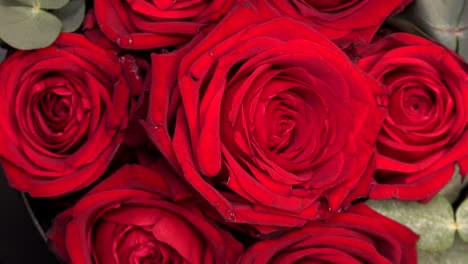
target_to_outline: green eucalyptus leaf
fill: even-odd
[[[37,8],[44,9],[59,9],[65,6],[70,0],[15,0],[18,2],[25,5]]]
[[[402,224],[407,226],[416,233],[420,235],[417,246],[421,249],[431,251],[441,251],[450,248],[453,242],[456,228],[454,217],[454,213],[451,204],[442,196],[435,196],[428,204],[423,204],[416,202],[401,201],[395,200],[371,200],[367,201],[368,205],[378,212]]]
[[[72,0],[66,5],[60,9],[51,11],[51,13],[61,20],[63,27],[61,32],[72,32],[77,30],[81,25],[85,15],[85,0]]]
[[[461,190],[467,185],[468,181],[464,181],[462,180],[462,176],[460,173],[460,169],[457,163],[454,166],[454,172],[451,179],[447,184],[439,193],[439,195],[441,195],[445,197],[451,203],[452,203],[457,199],[460,194]]]
[[[456,211],[456,215],[457,231],[463,241],[468,242],[468,198],[466,198],[459,206]]]
[[[3,6],[18,6],[18,2],[15,0],[0,0],[0,5]]]
[[[437,252],[431,252],[419,249],[418,252],[418,263],[427,264],[466,264],[468,259],[468,244],[463,242],[458,236],[456,236],[452,247],[445,251]]]
[[[414,0],[413,4],[408,7],[405,11],[395,16],[397,18],[392,18],[396,24],[391,22],[390,23],[400,29],[408,32],[418,34],[418,31],[424,32],[424,35],[428,35],[449,48],[457,52],[466,59],[468,59],[468,37],[468,6],[465,0]]]
[[[13,47],[19,49],[35,49],[45,47],[53,43],[60,33],[62,25],[59,19],[47,12],[42,10],[29,7],[19,6],[0,6],[0,37],[4,42]]]

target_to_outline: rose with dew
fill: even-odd
[[[356,198],[368,195],[374,169],[373,155],[375,140],[383,115],[375,103],[373,91],[376,83],[351,63],[347,57],[337,46],[307,24],[283,17],[268,6],[256,2],[239,6],[200,42],[187,53],[182,51],[152,56],[153,78],[148,115],[145,125],[149,137],[167,159],[200,194],[229,222],[242,223],[253,226],[264,234],[279,228],[300,226],[311,220],[326,218],[346,207]]]

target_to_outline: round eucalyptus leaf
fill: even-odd
[[[25,5],[42,9],[58,9],[63,7],[71,0],[14,0],[20,3]]]
[[[459,206],[456,211],[456,215],[457,231],[463,241],[468,242],[468,198],[466,198]],[[468,252],[468,247],[467,250]]]
[[[77,30],[81,25],[85,15],[85,0],[70,0],[67,5],[60,9],[51,11],[51,13],[61,20],[63,27],[61,32],[72,32]]]
[[[59,19],[47,12],[42,10],[37,10],[30,7],[18,6],[0,6],[0,38],[6,43],[14,48],[26,50],[27,49],[35,49],[48,46],[54,42],[60,33],[62,25]]]
[[[439,193],[439,195],[441,195],[445,197],[451,203],[452,203],[457,199],[460,194],[461,190],[467,185],[468,181],[464,181],[462,180],[462,176],[460,173],[460,169],[457,163],[454,166],[454,172],[451,179],[446,185]]]
[[[390,23],[401,30],[418,34],[418,31],[422,31],[426,35],[430,36],[442,44],[457,52],[466,59],[468,59],[468,10],[467,1],[463,0],[414,0],[412,4],[403,12],[395,16],[398,23]]]
[[[468,244],[463,242],[458,236],[456,236],[452,247],[451,247],[445,251],[437,252],[431,252],[418,249],[418,263],[427,264],[466,264],[468,259]]]
[[[442,196],[438,195],[427,204],[423,204],[416,202],[401,201],[395,200],[370,200],[365,202],[371,207],[378,212],[408,227],[416,233],[420,235],[417,246],[422,250],[433,251],[441,251],[450,248],[453,242],[456,228],[454,217],[454,213],[451,204]]]
[[[0,5],[3,6],[18,6],[18,2],[15,0],[0,0]]]

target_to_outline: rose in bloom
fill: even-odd
[[[271,232],[269,228],[299,226],[310,220],[326,217],[346,206],[355,198],[367,195],[373,171],[373,150],[382,115],[375,102],[371,86],[378,85],[353,65],[341,50],[317,31],[307,25],[285,17],[274,18],[275,13],[263,6],[243,5],[229,15],[200,43],[184,56],[179,52],[162,55],[153,55],[153,81],[146,128],[150,138],[172,164],[177,167],[188,182],[223,215],[227,222],[244,223],[258,227],[261,232]]]
[[[123,77],[124,73],[117,58],[90,42],[85,37],[75,34],[62,34],[52,46],[34,51],[18,51],[6,59],[0,66],[0,95],[4,102],[0,106],[2,113],[0,120],[0,149],[1,163],[12,186],[22,191],[28,192],[34,196],[57,196],[83,188],[101,176],[112,159],[123,138],[122,131],[127,125],[130,88]]]
[[[243,251],[242,245],[231,237],[229,233],[222,230],[211,223],[199,212],[198,205],[188,190],[176,180],[166,167],[160,163],[156,171],[137,165],[128,165],[122,168],[95,188],[81,199],[76,205],[58,216],[54,226],[48,233],[55,251],[66,260],[71,263],[89,264],[150,263],[234,263]]]
[[[220,19],[227,13],[233,4],[235,0],[200,0],[196,1],[182,0],[151,1],[139,0],[134,1],[126,0],[101,0],[99,1],[94,1],[94,7],[96,19],[101,30],[108,38],[122,48],[127,49],[150,49],[168,47],[183,44],[189,41],[198,33],[213,24]]]
[[[338,214],[325,222],[313,222],[298,230],[293,230],[276,239],[261,241],[249,248],[239,260],[238,264],[263,263],[334,263],[339,264],[343,263],[356,264],[366,263],[379,264],[410,264],[417,263],[416,252],[416,243],[418,236],[404,226],[375,212],[362,203],[352,207],[349,211]]]
[[[283,13],[294,18],[307,23],[313,26],[323,34],[341,45],[345,46],[351,43],[368,43],[385,20],[392,12],[401,10],[412,1],[410,0],[390,0],[386,1],[376,0],[281,0],[270,0],[273,6]]]
[[[358,65],[385,86],[387,90],[379,99],[379,104],[388,109],[388,114],[377,139],[377,156],[378,170],[375,176],[376,186],[371,197],[385,199],[392,197],[411,200],[427,200],[437,193],[449,180],[454,170],[454,162],[459,162],[462,169],[462,175],[466,175],[468,135],[467,131],[468,113],[468,68],[461,58],[453,52],[431,41],[410,34],[398,33],[386,37],[366,48]]]

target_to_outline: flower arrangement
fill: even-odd
[[[210,0],[131,1],[119,0],[0,0],[0,36],[4,49],[0,49],[0,142],[0,163],[11,187],[28,195],[28,201],[42,203],[32,211],[54,208],[52,215],[39,219],[51,251],[66,263],[375,263],[465,263],[468,256],[468,204],[466,182],[468,166],[468,70],[465,35],[468,19],[464,1],[380,0]]]

